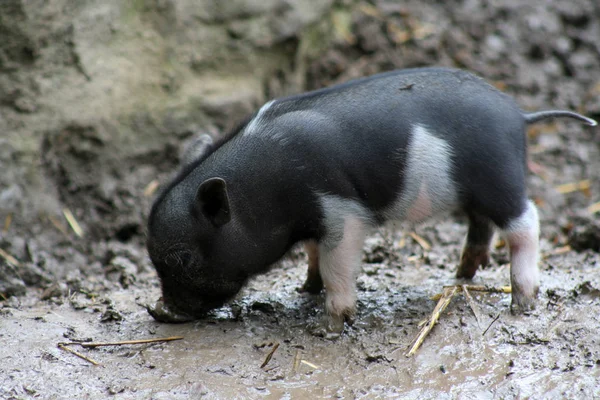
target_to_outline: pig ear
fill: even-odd
[[[229,198],[228,196],[226,182],[221,178],[216,177],[208,179],[201,184],[196,194],[196,204],[199,210],[215,227],[219,227],[229,222],[231,218],[230,213]]]
[[[194,138],[184,146],[184,148],[180,155],[181,165],[184,168],[191,164],[198,159],[207,153],[212,149],[213,145],[213,141],[210,135],[206,134],[203,134],[199,136]]]

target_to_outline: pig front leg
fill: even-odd
[[[353,216],[348,216],[343,219],[343,224],[337,232],[330,232],[327,238],[320,243],[318,248],[319,258],[319,269],[326,292],[325,304],[327,316],[324,322],[325,336],[332,337],[340,334],[343,330],[345,321],[352,321],[356,311],[356,276],[359,269],[366,230],[365,222]],[[324,333],[317,330],[316,334]]]
[[[512,291],[512,302],[511,307],[514,313],[533,309],[535,305],[535,300],[539,291],[539,271],[538,267],[539,257],[539,221],[537,209],[531,201],[528,201],[525,210],[521,215],[510,222],[504,230],[504,233],[509,246],[511,266],[510,271]]]
[[[490,246],[494,231],[492,223],[489,219],[472,213],[469,217],[469,226],[467,235],[461,256],[460,263],[456,275],[457,278],[461,278],[472,279],[475,275],[478,268],[488,266],[490,258]]]
[[[323,287],[323,283],[319,269],[319,255],[318,244],[314,241],[309,241],[305,243],[305,250],[307,254],[308,258],[308,267],[307,276],[306,280],[304,284],[299,290],[301,292],[307,292],[311,294],[318,294],[322,291]]]

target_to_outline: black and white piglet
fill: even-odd
[[[326,291],[326,307],[330,331],[342,331],[345,319],[354,315],[356,303],[355,278],[360,266],[363,242],[369,229],[390,220],[418,222],[444,211],[463,210],[469,218],[468,234],[456,277],[473,278],[478,267],[487,265],[494,227],[500,228],[510,248],[512,305],[515,310],[532,308],[538,291],[538,245],[539,227],[537,210],[526,194],[526,125],[549,117],[570,117],[595,126],[596,121],[569,111],[522,112],[511,98],[470,73],[456,69],[428,68],[392,71],[303,94],[270,101],[222,142],[202,142],[203,153],[174,179],[155,201],[148,222],[148,250],[162,284],[162,299],[148,311],[157,319],[168,322],[189,321],[224,303],[238,292],[249,278],[266,270],[298,242],[306,242],[309,256],[309,273],[304,288],[312,292]]]

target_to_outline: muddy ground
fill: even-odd
[[[42,134],[38,164],[43,165],[62,207],[72,209],[84,232],[80,238],[62,216],[41,216],[24,224],[18,221],[19,211],[2,214],[0,269],[0,398],[178,399],[281,398],[478,398],[600,398],[600,220],[596,205],[600,200],[600,130],[565,120],[537,125],[530,129],[530,194],[538,205],[541,217],[542,287],[537,309],[526,315],[512,316],[508,294],[474,293],[475,313],[462,296],[455,297],[415,357],[404,356],[422,322],[436,306],[431,297],[456,281],[454,275],[467,225],[460,214],[417,226],[386,227],[373,232],[366,242],[358,295],[358,321],[336,341],[312,336],[305,327],[322,316],[323,297],[297,293],[306,272],[306,255],[298,248],[268,273],[251,281],[235,300],[204,320],[174,326],[155,322],[144,308],[160,296],[159,284],[144,249],[144,221],[152,199],[152,181],[164,184],[176,168],[178,149],[191,134],[186,131],[158,144],[139,141],[140,151],[125,160],[104,153],[112,151],[96,128],[71,124],[59,134]],[[592,1],[489,2],[473,0],[438,3],[418,1],[337,2],[337,23],[348,27],[327,49],[296,71],[303,88],[309,89],[392,68],[442,64],[474,70],[517,98],[524,109],[568,108],[600,119],[600,6]],[[134,340],[182,335],[182,340],[159,344],[112,346],[92,349],[72,348],[100,364],[96,366],[57,347],[60,342]],[[477,274],[473,283],[501,287],[509,284],[507,249],[498,241],[491,265]],[[286,74],[266,79],[259,98],[280,95],[292,86]],[[224,134],[223,114],[216,113],[209,130],[216,135]],[[27,193],[3,188],[2,199],[18,199]],[[35,109],[11,116],[16,121],[37,115]],[[150,124],[143,120],[137,122],[141,130]],[[277,344],[267,365],[260,367]],[[27,109],[28,103],[21,100],[16,106]]]

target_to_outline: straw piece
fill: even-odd
[[[86,361],[87,361],[96,366],[100,366],[100,363],[68,347],[63,343],[58,343],[57,346],[61,349],[70,353]]]
[[[594,214],[600,212],[600,201],[589,206],[587,209],[589,213]]]
[[[320,367],[316,365],[305,360],[303,360],[299,361],[303,364],[304,364],[314,369],[319,369]]]
[[[300,362],[301,362],[300,351],[301,350],[297,349],[294,357],[292,369],[292,373],[296,373],[298,369]]]
[[[552,250],[546,253],[542,254],[542,258],[547,258],[551,256],[564,254],[570,252],[572,249],[570,245],[564,245],[566,246],[559,247]]]
[[[379,9],[376,7],[372,5],[363,3],[359,5],[358,9],[363,13],[369,16],[379,19],[383,19],[383,17]]]
[[[155,193],[159,186],[159,182],[156,178],[155,180],[152,180],[145,188],[143,192],[143,195],[146,197],[150,197]]]
[[[444,288],[444,291],[433,312],[430,317],[428,322],[422,327],[419,333],[415,339],[411,348],[406,354],[407,358],[415,354],[422,344],[427,336],[439,319],[441,314],[450,303],[452,299],[456,293],[459,287],[457,286],[453,286]]]
[[[20,266],[20,262],[14,257],[10,254],[4,250],[0,248],[0,257],[4,258],[8,263],[14,267],[18,267]]]
[[[4,223],[4,225],[2,233],[4,234],[8,233],[8,231],[11,225],[13,217],[13,215],[14,214],[10,213],[6,216]]]
[[[468,291],[472,292],[474,291],[478,292],[499,293],[509,294],[512,291],[510,286],[505,286],[498,288],[487,286],[471,285],[452,285],[450,286],[444,286],[444,289],[455,287],[462,289],[462,286],[466,287]],[[430,298],[435,301],[440,299],[443,295],[442,293],[438,293]]]
[[[409,234],[423,249],[427,251],[431,249],[431,245],[423,238],[414,232],[410,232]]]
[[[587,195],[589,192],[591,185],[590,179],[586,179],[577,182],[573,182],[560,185],[556,186],[555,188],[558,192],[562,194],[566,194],[578,191],[582,191]]]
[[[67,221],[74,232],[78,237],[82,237],[83,235],[83,231],[81,227],[70,210],[68,208],[64,208],[63,213]]]
[[[59,222],[54,216],[49,215],[48,218],[48,219],[54,226],[57,229],[65,236],[68,237],[68,232],[64,225]]]

